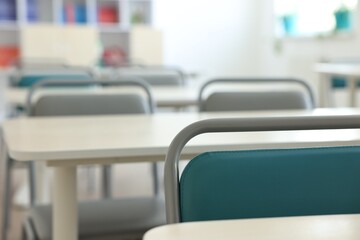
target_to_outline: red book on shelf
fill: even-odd
[[[118,14],[116,8],[111,6],[104,6],[100,8],[98,12],[98,19],[100,23],[117,23],[118,21]]]
[[[18,60],[19,56],[19,48],[15,46],[0,46],[0,68],[5,67],[11,66],[12,65]]]
[[[75,9],[73,4],[66,4],[65,9],[65,19],[67,23],[74,23],[76,22],[75,13]]]

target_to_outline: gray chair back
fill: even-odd
[[[137,79],[116,81],[78,80],[47,80],[41,81],[33,85],[29,91],[27,98],[27,112],[29,116],[70,116],[93,115],[126,114],[152,114],[154,111],[154,101],[150,90],[150,86],[145,82]],[[146,94],[147,99],[137,93],[101,94],[93,94],[89,88],[89,93],[58,95],[49,94],[41,96],[34,104],[32,100],[36,92],[45,87],[74,87],[79,88],[80,86],[89,87],[95,87],[96,85],[105,86],[129,86],[141,89]],[[35,167],[33,163],[29,163],[30,193],[30,201],[33,206],[36,200],[35,179]],[[111,195],[110,170],[109,166],[104,166],[103,178],[109,183],[104,183],[104,195],[107,197]],[[156,162],[152,167],[154,193],[158,195],[158,183]]]
[[[304,81],[296,79],[285,78],[283,79],[264,79],[250,78],[248,79],[216,79],[207,82],[201,87],[198,98],[200,111],[240,111],[263,110],[278,110],[301,109],[311,109],[315,107],[314,95],[310,86]],[[227,84],[238,83],[247,83],[264,84],[279,83],[299,85],[304,88],[305,92],[303,91],[286,90],[278,91],[216,91],[212,93],[204,100],[204,92],[210,85],[219,84],[223,84],[223,83]]]
[[[32,116],[55,116],[78,115],[123,114],[154,113],[154,104],[152,95],[148,84],[142,81],[135,79],[130,80],[112,81],[81,80],[77,81],[73,80],[68,80],[58,81],[54,80],[46,81],[42,81],[34,85],[30,90],[27,99],[27,106],[28,114]],[[47,86],[60,86],[74,86],[78,87],[82,85],[86,86],[93,85],[120,86],[131,86],[138,87],[143,90],[147,97],[146,101],[141,95],[135,93],[103,94],[96,94],[88,93],[59,95],[55,94],[52,94],[41,96],[35,105],[32,99],[35,93],[40,89]]]
[[[142,79],[151,85],[156,86],[181,86],[185,84],[185,75],[182,70],[174,67],[156,66],[150,67],[142,67],[144,68],[134,67],[120,68],[117,72],[120,77],[134,77]]]

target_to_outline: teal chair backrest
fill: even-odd
[[[181,222],[209,220],[293,216],[360,213],[360,147],[329,147],[325,148],[310,148],[286,150],[258,150],[219,152],[210,152],[202,154],[191,160],[181,176],[179,190],[180,218]]]
[[[332,88],[344,88],[348,86],[346,78],[347,77],[333,76],[331,79]],[[358,79],[357,86],[358,87],[360,87],[360,79]]]
[[[90,75],[84,74],[37,74],[33,74],[29,75],[25,75],[21,77],[20,78],[18,82],[18,87],[30,87],[40,81],[49,80],[91,80],[92,78]]]

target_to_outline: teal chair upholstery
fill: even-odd
[[[89,75],[85,74],[59,74],[53,75],[47,74],[43,75],[39,74],[40,75],[25,75],[20,78],[17,85],[19,87],[30,87],[35,84],[41,81],[52,79],[50,80],[90,80],[93,78]]]
[[[49,66],[44,63],[37,66],[26,66],[16,69],[11,73],[10,78],[10,82],[13,87],[17,87],[28,88],[37,83],[41,81],[48,80],[90,80],[95,77],[95,73],[90,68],[78,67]]]
[[[340,146],[287,149],[268,149],[229,151],[212,151],[201,154],[190,161],[180,178],[178,168],[178,163],[182,150],[189,140],[196,136],[204,133],[219,132],[264,131],[328,129],[360,128],[360,116],[309,116],[305,117],[292,117],[212,119],[196,122],[183,129],[175,138],[170,145],[165,162],[165,194],[167,217],[167,223],[212,220],[294,216],[360,213],[360,146]]]
[[[180,214],[182,222],[209,220],[291,216],[360,213],[360,147],[335,147],[331,148],[316,148],[285,150],[281,149],[275,150],[234,151],[228,152],[210,152],[199,155],[188,164],[181,177],[180,184]]]
[[[333,76],[331,79],[331,84],[332,88],[337,89],[342,88],[346,88],[348,85],[346,80],[345,77]],[[360,87],[360,79],[358,79],[357,86],[358,87]]]
[[[331,88],[333,89],[337,89],[346,88],[348,85],[348,83],[345,76],[332,75],[330,81],[331,79]],[[344,58],[328,59],[324,59],[320,62],[335,64],[358,64],[359,62],[359,60],[360,59],[351,57],[352,58],[346,57]],[[360,78],[357,84],[357,87],[360,87]]]

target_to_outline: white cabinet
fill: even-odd
[[[131,59],[133,48],[130,42],[132,42],[131,31],[134,25],[144,25],[151,26],[152,18],[152,0],[1,0],[6,2],[8,1],[16,7],[16,19],[5,19],[0,16],[0,46],[7,46],[11,45],[20,46],[21,37],[20,34],[22,27],[32,24],[77,25],[84,25],[93,27],[98,30],[103,47],[121,47]]]

